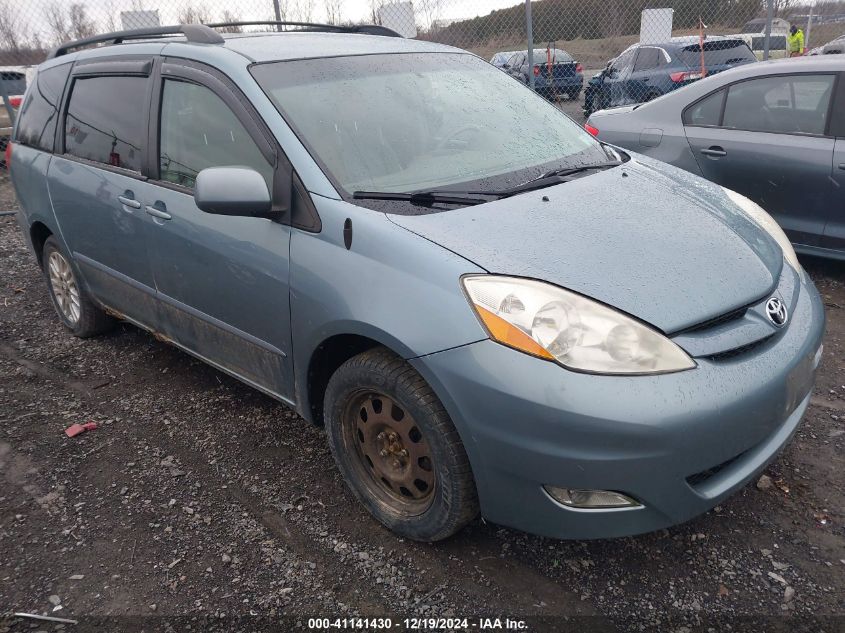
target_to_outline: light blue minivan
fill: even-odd
[[[93,336],[120,318],[135,324],[296,409],[306,419],[325,426],[332,453],[352,492],[377,519],[401,536],[431,542],[453,534],[479,514],[498,524],[559,538],[595,538],[633,534],[683,522],[715,505],[754,478],[789,441],[807,407],[820,355],[825,313],[818,295],[781,230],[757,204],[676,168],[600,143],[546,101],[474,55],[453,48],[400,38],[383,27],[301,26],[292,32],[220,35],[213,26],[189,25],[108,34],[56,48],[27,92],[8,158],[21,209],[19,220],[45,275],[59,318],[75,336]]]

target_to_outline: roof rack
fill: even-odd
[[[207,24],[188,24],[169,26],[144,28],[112,32],[72,41],[59,45],[49,52],[47,59],[58,57],[77,49],[98,44],[119,44],[127,40],[154,39],[174,35],[184,35],[189,43],[221,44],[225,42],[224,38],[213,29],[218,28],[248,26],[276,26],[278,31],[283,27],[296,27],[300,30],[311,32],[331,32],[354,33],[395,37],[402,37],[398,32],[383,26],[371,24],[345,26],[304,22],[270,21],[248,21],[244,22],[227,22]]]
[[[403,37],[397,32],[387,27],[374,24],[348,25],[338,25],[304,22],[278,21],[239,21],[237,22],[210,23],[205,26],[213,28],[218,28],[248,26],[268,26],[285,27],[289,26],[298,27],[303,30],[309,31],[351,33],[386,36],[391,37]]]
[[[171,35],[184,35],[188,42],[212,44],[221,44],[225,42],[221,35],[206,25],[200,24],[185,24],[183,25],[143,28],[106,33],[62,44],[51,50],[46,59],[50,59],[64,55],[76,49],[101,43],[118,44],[127,40],[140,39],[153,39]]]

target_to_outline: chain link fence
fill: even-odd
[[[845,52],[845,0],[804,3],[793,0],[645,0],[538,0],[530,3],[513,0],[422,0],[390,2],[381,0],[127,0],[68,1],[64,0],[0,0],[0,147],[6,143],[24,90],[34,76],[34,69],[57,44],[106,32],[171,24],[264,21],[316,22],[337,25],[375,23],[390,27],[404,36],[451,45],[474,52],[565,108],[569,114],[646,101],[705,76],[736,65],[771,58]],[[219,27],[222,31],[239,32],[293,28],[264,25]]]

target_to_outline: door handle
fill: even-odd
[[[845,170],[845,163],[840,163],[838,167],[841,170]]]
[[[156,218],[164,220],[168,220],[172,219],[172,215],[163,210],[154,206],[146,206],[145,209],[146,213]]]
[[[140,209],[142,205],[139,201],[132,198],[121,195],[117,196],[117,198],[120,203],[125,206],[134,209]]]
[[[701,154],[708,156],[717,157],[723,157],[727,155],[727,153],[722,147],[716,146],[712,146],[712,147],[700,150]]]

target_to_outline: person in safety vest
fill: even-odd
[[[804,35],[802,30],[795,25],[792,25],[790,29],[790,33],[787,38],[789,57],[796,57],[804,55],[805,50]]]

